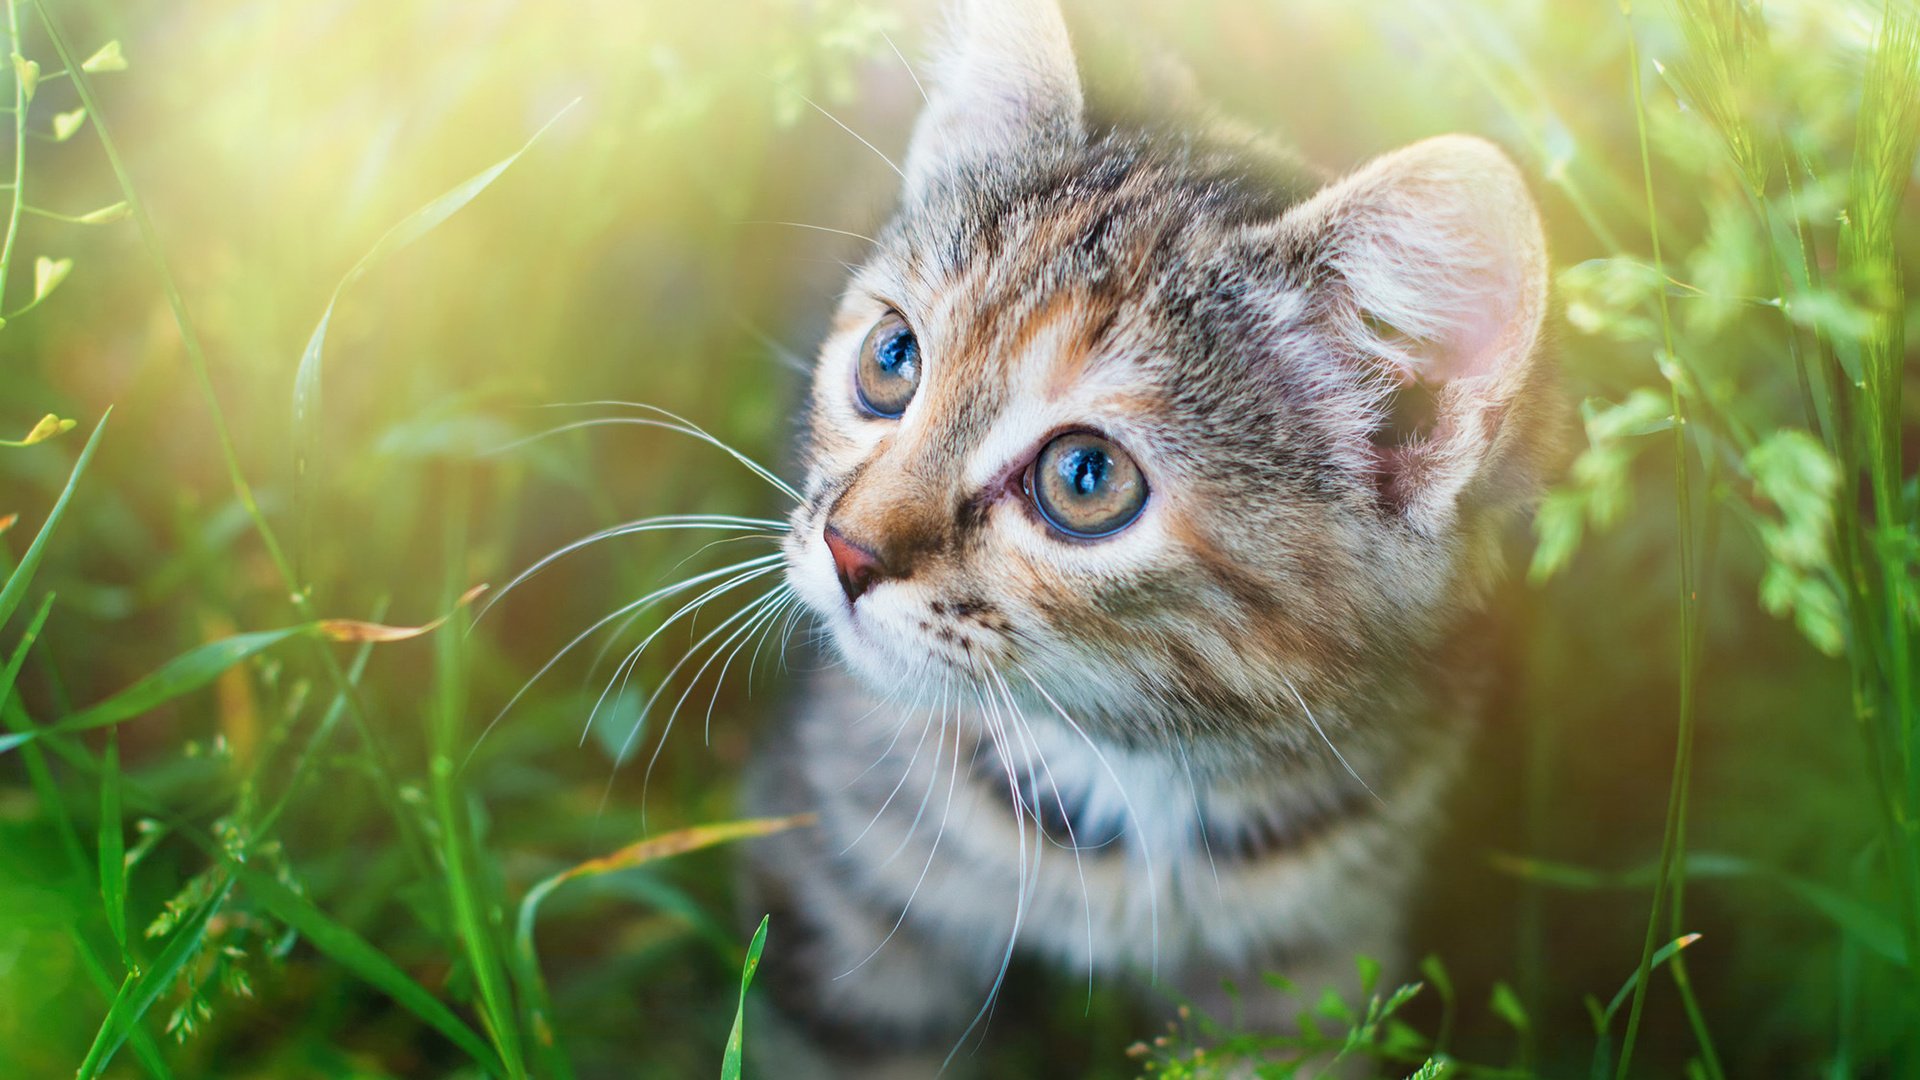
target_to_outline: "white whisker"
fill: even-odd
[[[842,129],[885,162],[903,181],[907,175],[884,153],[842,121],[816,102],[803,95],[802,100]]]
[[[961,731],[962,725],[954,723],[954,753],[948,790],[939,828],[930,847],[927,859],[895,922],[888,932],[863,959],[847,970],[833,977],[837,981],[853,974],[880,953],[904,923],[936,857],[945,832],[958,782]],[[928,790],[930,795],[937,780],[937,758],[934,776]],[[943,716],[943,736],[945,723]],[[945,745],[942,737],[941,746]]]
[[[1019,725],[1024,729],[1028,740],[1054,793],[1055,801],[1068,835],[1068,845],[1074,857],[1075,869],[1083,896],[1088,956],[1088,993],[1086,1008],[1090,1015],[1092,1005],[1095,974],[1093,920],[1090,895],[1084,872],[1080,843],[1075,833],[1072,817],[1067,810],[1057,782],[1053,775],[1037,736],[1032,730],[1000,672],[989,663],[988,669],[999,689],[1000,694]]]
[[[667,515],[636,520],[609,527],[567,544],[535,562],[490,596],[473,618],[469,631],[505,596],[552,564],[567,555],[598,542],[619,537],[657,531],[705,529],[730,529],[771,537],[791,529],[786,522],[774,519],[713,515]]]
[[[713,712],[728,671],[737,655],[754,637],[761,628],[771,625],[771,621],[780,613],[781,607],[791,596],[791,588],[782,583],[773,591],[774,601],[764,608],[747,623],[744,636],[729,655],[714,678],[714,688],[703,722],[703,744],[711,746],[711,724]]]
[[[1198,793],[1186,745],[1169,734],[1167,738],[1168,743],[1176,746],[1183,766],[1196,816],[1196,824],[1211,873],[1217,900],[1224,902],[1217,866],[1211,844],[1203,806]]]
[[[1133,829],[1140,838],[1142,855],[1149,884],[1148,894],[1151,913],[1151,952],[1150,977],[1157,980],[1159,948],[1158,891],[1158,879],[1153,866],[1150,840],[1126,789],[1104,754],[1082,727],[1070,716],[1030,672],[1021,666],[1020,671],[1034,689],[1093,752],[1103,769],[1114,783],[1121,797]]]
[[[697,611],[707,602],[746,583],[780,570],[778,563],[744,572],[713,587],[675,611],[630,651],[620,664],[590,711],[580,739],[581,746],[589,736],[598,712],[618,682],[623,691],[639,659],[652,642],[682,618]],[[632,738],[645,714],[643,710],[628,738]],[[616,761],[628,751],[624,742]]]
[[[663,587],[623,606],[598,620],[562,647],[523,684],[477,736],[463,763],[470,761],[480,744],[531,688],[556,665],[583,642],[614,621],[637,614],[655,603],[714,579],[752,567],[778,563],[784,556],[776,553],[703,573],[687,580]]]
[[[642,706],[638,720],[643,721],[664,692],[669,688],[678,674],[697,654],[699,650],[738,621],[751,618],[752,614],[780,595],[782,585],[752,601],[716,626],[691,646],[661,679],[658,687]],[[734,639],[730,638],[714,649],[694,676],[688,688],[676,702],[649,759],[642,786],[642,819],[644,828],[646,793],[650,787],[651,776],[670,734],[679,708],[719,651]],[[614,778],[611,774],[601,800],[603,806],[612,789]],[[641,725],[637,722],[626,741],[631,742],[638,734]],[[627,749],[624,743],[621,752],[623,756]]]
[[[881,35],[899,60],[903,68],[909,76],[923,100],[923,104],[930,104],[930,99],[925,88],[914,71],[911,65],[891,37],[883,30]]]
[[[736,223],[742,225],[776,225],[837,235],[860,240],[874,246],[879,246],[879,241],[872,237],[848,230],[799,222],[779,220],[747,220]]]
[[[1371,796],[1382,805],[1386,805],[1385,800],[1378,795],[1357,772],[1335,745],[1320,724],[1290,679],[1282,673],[1281,678],[1283,683],[1298,703],[1312,726],[1336,759],[1349,774]]]
[[[622,425],[648,427],[685,434],[721,450],[796,502],[804,501],[798,491],[790,484],[753,459],[698,425],[668,410],[647,403],[618,400],[592,400],[588,401],[553,403],[542,408],[571,408],[615,406],[646,411],[667,418],[662,420],[639,417],[612,417],[567,423],[508,443],[489,453],[500,454],[570,431],[599,426]]]
[[[843,848],[840,854],[845,856],[873,829],[910,778],[929,734],[933,727],[933,709],[931,704],[922,725],[921,733],[908,760],[902,770],[902,774],[867,824],[858,835]],[[859,775],[863,777],[889,755],[900,736],[911,722],[914,712],[918,707],[918,697],[915,704],[906,714],[901,723],[897,725],[892,739],[880,757]]]

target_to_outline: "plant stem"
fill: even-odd
[[[1694,733],[1696,651],[1698,647],[1698,600],[1694,575],[1693,514],[1686,431],[1686,405],[1675,371],[1668,371],[1672,412],[1679,555],[1679,600],[1681,643],[1680,681],[1675,756],[1658,873],[1616,1076],[1620,1080],[1628,1075],[1649,984],[1653,957],[1671,880],[1680,864]],[[1637,40],[1633,32],[1631,7],[1623,2],[1632,89],[1652,256],[1656,274],[1665,279]],[[1660,290],[1658,295],[1665,363],[1677,369],[1667,291]]]
[[[456,613],[456,625],[435,636],[436,682],[432,717],[430,778],[436,814],[440,820],[439,839],[455,924],[472,967],[490,1037],[511,1078],[519,1080],[527,1075],[520,1044],[517,1014],[489,914],[498,911],[497,899],[486,896],[476,866],[471,865],[469,816],[462,801],[455,761],[454,744],[465,707],[464,641],[464,613]],[[448,597],[457,597],[461,590],[460,574],[465,562],[465,527],[468,511],[467,480],[456,480],[447,519],[446,557]]]
[[[26,132],[28,105],[24,86],[16,70],[13,74],[14,90],[14,155],[10,207],[4,242],[0,246],[0,311],[4,310],[5,289],[19,227],[25,195],[24,190]],[[15,51],[19,49],[20,39],[16,0],[5,0],[9,36]]]

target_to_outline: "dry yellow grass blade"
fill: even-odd
[[[810,813],[776,818],[761,818],[691,827],[633,843],[608,855],[585,861],[544,881],[545,891],[571,880],[637,867],[653,861],[724,843],[774,834],[814,823],[818,816]]]
[[[458,599],[453,609],[428,623],[416,626],[395,626],[353,619],[323,619],[314,624],[318,634],[331,641],[385,643],[404,641],[430,633],[444,625],[452,616],[485,592],[489,586],[484,583],[472,587]]]

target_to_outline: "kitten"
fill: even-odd
[[[1052,0],[973,0],[961,7],[905,160],[899,210],[849,284],[813,377],[804,497],[785,548],[787,576],[842,660],[762,748],[746,788],[754,814],[818,811],[820,824],[752,847],[747,909],[774,916],[761,981],[772,1006],[749,1038],[766,1076],[932,1075],[980,1024],[1014,956],[1150,983],[1224,1013],[1221,982],[1278,970],[1306,988],[1351,984],[1356,952],[1398,966],[1402,911],[1437,802],[1463,754],[1476,678],[1474,621],[1497,571],[1498,534],[1532,497],[1551,444],[1550,374],[1536,355],[1546,297],[1544,239],[1522,176],[1490,143],[1455,135],[1413,144],[1323,187],[1282,154],[1194,116],[1180,126],[1107,123],[1088,112],[1065,21]],[[1253,1024],[1286,1029],[1299,1003],[1250,993]],[[1402,416],[1425,400],[1428,422],[1408,430]]]

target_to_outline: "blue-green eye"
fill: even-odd
[[[1047,443],[1035,460],[1027,487],[1033,504],[1044,520],[1059,532],[1078,539],[1092,539],[1113,535],[1129,526],[1143,510],[1148,491],[1145,479],[1133,459],[1106,437],[1083,431],[1064,434]]]
[[[896,418],[903,413],[917,390],[921,372],[920,350],[916,336],[900,315],[890,311],[871,330],[862,344],[856,370],[855,388],[859,402],[870,414],[885,418]]]

